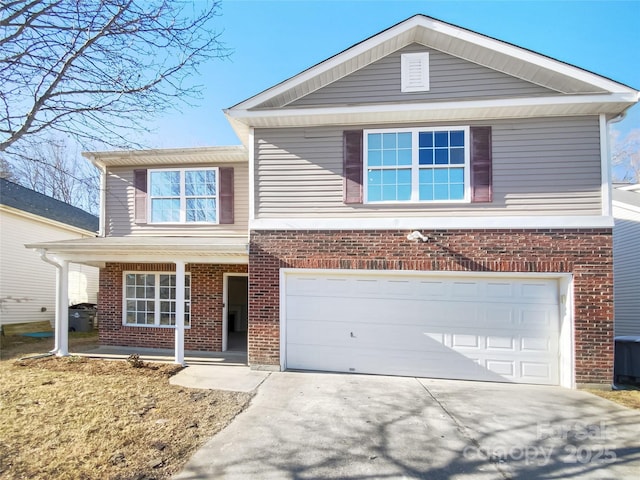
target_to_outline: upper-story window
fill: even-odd
[[[365,180],[365,202],[468,202],[470,197],[469,178],[469,127],[439,127],[431,128],[368,130],[364,132]]]
[[[192,168],[188,169],[158,169],[149,171],[149,204],[151,223],[218,223],[218,168]]]

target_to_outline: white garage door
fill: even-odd
[[[285,356],[286,368],[443,378],[545,384],[559,384],[559,314],[557,281],[553,279],[501,278],[466,276],[446,277],[423,274],[350,273],[333,271],[308,273],[298,271],[285,273],[284,316]]]

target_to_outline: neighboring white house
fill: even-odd
[[[38,252],[24,248],[27,243],[76,239],[96,236],[99,222],[98,218],[80,209],[4,179],[0,179],[0,325],[47,320],[53,322],[55,315],[56,283],[56,268],[42,261]],[[85,265],[71,264],[69,274],[69,305],[80,303],[97,303],[99,269]]]
[[[640,281],[639,277],[640,267],[640,184],[633,185],[614,185],[613,194],[613,212],[615,220],[615,225],[613,233],[614,268],[615,336],[629,335],[640,336]]]

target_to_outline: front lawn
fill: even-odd
[[[164,479],[177,472],[188,459],[209,437],[223,428],[249,404],[250,394],[242,393],[190,389],[170,385],[168,379],[181,368],[172,364],[139,364],[123,361],[92,360],[80,357],[47,357],[23,360],[16,359],[27,354],[42,353],[52,348],[52,339],[28,340],[5,337],[2,341],[0,368],[0,410],[2,414],[0,425],[0,478],[15,479]],[[71,348],[79,343],[96,342],[90,335],[74,334],[70,340]]]

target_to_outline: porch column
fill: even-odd
[[[55,331],[56,337],[56,343],[55,354],[58,356],[69,356],[68,345],[68,333],[69,329],[68,318],[68,313],[69,297],[68,293],[69,273],[69,262],[66,260],[59,260],[60,268],[57,269],[57,296],[56,301],[57,305],[56,310],[56,327]]]
[[[175,363],[177,364],[184,365],[184,318],[185,312],[184,308],[185,300],[185,261],[176,261],[176,297],[175,320]]]

